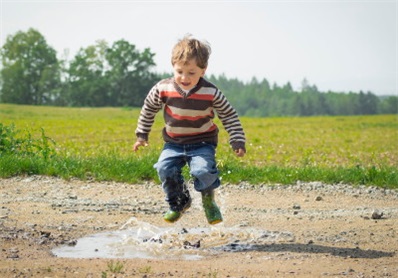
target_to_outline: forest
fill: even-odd
[[[150,88],[159,80],[173,74],[155,72],[154,53],[148,48],[139,51],[134,44],[122,39],[110,44],[102,39],[89,46],[80,48],[74,57],[59,58],[57,51],[49,45],[43,35],[37,30],[30,28],[27,32],[20,31],[8,36],[0,51],[1,60],[0,77],[0,102],[16,104],[79,107],[140,107]],[[300,91],[295,91],[289,82],[283,85],[271,84],[266,79],[260,80],[254,78],[247,83],[235,78],[229,78],[224,75],[216,76],[212,75],[206,77],[221,89],[241,116],[258,117],[332,115],[355,115],[398,114],[398,96],[378,96],[371,92],[347,92],[319,91],[316,86],[303,79]]]

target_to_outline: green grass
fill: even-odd
[[[220,123],[216,121],[220,128],[220,143],[217,150],[217,160],[221,178],[223,182],[237,183],[243,181],[255,184],[290,184],[299,181],[322,181],[328,183],[342,183],[373,185],[398,189],[398,119],[396,115],[378,115],[372,116],[283,118],[241,118],[247,137],[247,155],[243,158],[235,157],[228,143],[228,136]],[[145,180],[158,180],[153,165],[156,161],[163,145],[161,135],[162,123],[161,112],[158,116],[150,136],[150,145],[136,153],[131,151],[135,140],[134,130],[140,109],[110,108],[69,108],[26,106],[0,104],[0,123],[3,127],[0,136],[0,177],[9,177],[17,175],[34,174],[59,176],[67,179],[73,177],[84,179],[111,180],[125,182],[141,182]]]
[[[115,264],[112,260],[111,262],[108,262],[108,270],[112,273],[121,273],[122,269],[123,269],[124,265],[123,263],[118,261]]]

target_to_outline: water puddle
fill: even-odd
[[[71,258],[131,258],[185,260],[197,260],[216,253],[225,252],[234,252],[254,250],[260,246],[273,243],[288,242],[294,241],[294,235],[289,232],[266,231],[249,227],[225,227],[220,225],[202,228],[158,227],[139,220],[133,217],[117,231],[105,232],[92,235],[79,239],[75,246],[61,246],[52,250],[53,254],[58,257]]]

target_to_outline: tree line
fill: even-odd
[[[0,85],[0,102],[7,103],[35,105],[46,105],[84,107],[121,106],[140,107],[146,95],[152,86],[159,80],[172,74],[154,72],[155,63],[153,59],[155,55],[148,47],[142,51],[137,49],[135,45],[125,40],[119,40],[110,45],[104,40],[98,41],[94,44],[80,49],[70,61],[68,57],[62,59],[58,58],[55,50],[47,44],[46,40],[40,32],[32,28],[25,32],[20,31],[8,36],[0,51],[1,58]],[[307,80],[303,79],[301,91],[294,91],[290,83],[280,86],[276,84],[271,85],[266,79],[259,81],[255,78],[248,82],[244,82],[234,78],[228,78],[224,75],[216,76],[212,75],[207,78],[216,84],[224,93],[240,115],[260,117],[277,116],[346,115],[377,114],[393,114],[398,113],[398,96],[392,96],[381,98],[370,92],[320,92],[315,85],[310,85]]]
[[[389,96],[379,97],[370,92],[350,92],[346,93],[340,92],[320,92],[315,85],[310,85],[305,78],[302,82],[300,91],[294,91],[290,83],[280,86],[276,84],[271,85],[266,79],[259,81],[254,77],[249,83],[244,83],[237,79],[229,79],[223,75],[216,77],[211,75],[210,80],[219,86],[238,112],[242,115],[254,117],[293,116],[335,115],[362,115],[385,114],[398,114],[398,96]]]
[[[150,70],[155,64],[153,60],[154,54],[148,48],[141,51],[132,44],[124,40],[119,40],[110,45],[105,41],[98,41],[93,45],[80,49],[70,61],[66,59],[58,59],[56,51],[48,45],[45,39],[37,30],[30,29],[26,32],[19,31],[14,35],[8,37],[0,52],[2,60],[0,102],[32,105],[81,106],[95,107],[106,106],[141,106],[146,93],[159,76]]]

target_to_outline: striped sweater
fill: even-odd
[[[191,144],[203,142],[218,144],[218,128],[213,121],[216,112],[224,127],[229,135],[229,142],[234,150],[241,148],[245,150],[245,135],[237,113],[219,89],[211,83],[202,78],[198,82],[197,86],[187,93],[181,90],[172,77],[160,81],[151,89],[144,102],[138,121],[138,125],[136,131],[137,139],[143,141],[148,141],[148,136],[155,119],[156,113],[163,108],[163,113],[165,124],[162,132],[164,141],[181,144]]]

